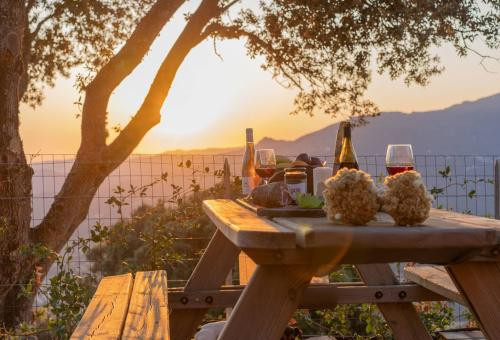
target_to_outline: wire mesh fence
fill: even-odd
[[[171,199],[176,189],[187,196],[195,183],[203,190],[210,188],[221,179],[220,173],[223,168],[224,160],[228,160],[232,176],[238,176],[241,172],[242,155],[190,155],[168,154],[134,154],[114,170],[100,186],[92,201],[86,218],[73,235],[73,239],[88,237],[91,229],[96,223],[112,225],[124,218],[130,217],[133,211],[144,205],[153,206],[161,201],[169,205],[175,204]],[[494,162],[497,156],[485,156],[415,155],[416,168],[421,174],[428,188],[435,197],[434,207],[483,216],[491,217],[494,213]],[[40,154],[31,156],[31,165],[34,170],[32,202],[32,226],[36,226],[43,219],[70,170],[74,160],[74,155]],[[364,155],[358,157],[360,167],[369,173],[378,181],[382,181],[386,173],[384,155]],[[87,260],[80,255],[74,256],[74,263],[82,272],[88,269]],[[125,203],[119,213],[117,207],[109,203],[109,198],[119,195]],[[119,193],[118,188],[123,188],[126,192],[131,188],[141,188],[148,187],[144,193],[129,194]],[[322,156],[330,167],[333,162],[332,156]],[[158,180],[166,175],[166,180]]]
[[[87,215],[73,235],[71,241],[89,237],[92,229],[96,224],[111,226],[132,216],[133,212],[145,205],[154,206],[159,203],[171,207],[176,205],[175,195],[189,195],[196,188],[203,191],[212,187],[221,180],[221,171],[227,158],[232,176],[241,175],[242,155],[133,154],[114,170],[103,182],[94,196]],[[421,174],[428,188],[435,197],[434,207],[472,214],[490,217],[494,215],[494,161],[500,156],[450,155],[415,155],[416,168]],[[73,165],[75,155],[67,154],[38,154],[28,156],[33,169],[32,212],[31,226],[34,227],[42,221]],[[360,167],[381,182],[386,174],[384,155],[363,155],[358,157]],[[68,264],[80,275],[89,273],[93,263],[77,248]],[[193,242],[208,243],[210,237],[199,237],[187,236],[174,238],[170,240],[179,244]],[[183,286],[187,277],[169,279],[170,286]],[[48,285],[50,278],[57,274],[57,267],[52,267],[45,279],[44,285]],[[119,208],[109,202],[111,197],[118,197],[123,204]],[[183,260],[197,262],[201,254],[197,253]],[[321,156],[331,167],[333,162],[333,156]],[[398,276],[402,277],[401,266],[396,266]],[[36,305],[43,305],[45,300],[37,299]],[[147,188],[143,191],[137,188]],[[289,159],[295,158],[290,154]]]

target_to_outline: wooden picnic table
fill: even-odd
[[[278,339],[298,305],[331,308],[342,301],[376,303],[391,328],[396,339],[431,339],[411,301],[436,300],[436,295],[420,286],[418,291],[412,286],[401,285],[388,264],[394,262],[412,262],[443,265],[480,325],[485,337],[489,339],[500,339],[500,221],[439,210],[432,210],[430,218],[420,227],[396,227],[388,214],[378,214],[376,220],[363,227],[333,224],[325,218],[276,218],[272,220],[260,217],[232,200],[205,200],[203,209],[218,228],[208,247],[183,290],[183,294],[210,291],[218,298],[238,299],[219,340],[244,339]],[[328,273],[341,264],[354,264],[364,281],[365,287],[343,289],[336,285],[308,288],[312,277],[320,273]],[[241,250],[257,263],[257,268],[248,284],[239,292],[230,293],[220,289]],[[197,308],[174,309],[170,321],[172,339],[189,339],[206,312],[206,306]]]

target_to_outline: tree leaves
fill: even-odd
[[[27,90],[24,94],[23,101],[34,107],[40,104],[43,98],[44,85],[53,86],[56,76],[61,75],[67,77],[75,66],[83,66],[85,71],[79,76],[77,87],[82,91],[98,69],[112,57],[117,47],[128,38],[137,21],[147,11],[154,0],[134,1],[106,0],[35,0],[30,10],[29,15],[31,35],[27,39],[27,52],[29,81]]]
[[[337,1],[271,0],[260,2],[260,9],[242,9],[237,18],[223,23],[218,29],[214,30],[214,35],[224,38],[231,39],[243,37],[247,39],[247,50],[250,57],[264,56],[263,68],[272,72],[274,77],[286,86],[297,88],[299,92],[295,100],[295,114],[300,112],[312,115],[320,110],[333,116],[367,116],[377,114],[378,110],[375,104],[365,98],[365,93],[371,80],[372,70],[376,69],[378,73],[387,73],[391,79],[402,78],[406,84],[426,85],[431,78],[443,71],[439,57],[433,54],[432,48],[447,42],[453,44],[461,56],[470,52],[469,44],[480,37],[486,40],[488,48],[497,48],[500,43],[498,28],[500,9],[496,1],[443,1]]]

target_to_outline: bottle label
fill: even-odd
[[[254,188],[255,188],[256,184],[255,178],[251,177],[242,177],[242,193],[245,195],[249,195]]]
[[[287,184],[288,190],[290,195],[294,200],[297,193],[305,194],[307,191],[307,185],[306,181],[301,183]]]

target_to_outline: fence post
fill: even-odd
[[[228,198],[227,199],[231,198],[231,185],[230,181],[231,175],[230,170],[230,166],[227,158],[226,157],[224,161],[223,174],[223,178],[224,194],[224,198]]]
[[[500,219],[500,159],[496,159],[495,161],[494,170],[494,183],[495,191],[494,195],[495,213],[495,219]]]

